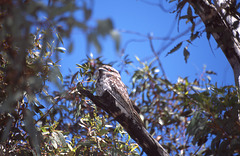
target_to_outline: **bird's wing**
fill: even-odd
[[[127,99],[122,96],[122,92],[121,94],[115,86],[112,86],[112,91],[109,91],[109,93],[113,96],[116,101],[117,102],[133,117],[140,123],[143,125],[144,125],[142,120],[141,119],[139,115],[134,108],[130,99],[129,98]]]

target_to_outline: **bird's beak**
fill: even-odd
[[[107,70],[105,69],[100,67],[98,70],[100,74],[101,73]]]
[[[99,68],[97,71],[96,76],[97,74],[97,77],[102,75],[105,70],[104,68]]]
[[[105,71],[105,69],[101,68],[97,69],[100,71]]]

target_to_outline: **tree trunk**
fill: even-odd
[[[239,36],[240,32],[239,19],[239,14],[237,13],[236,4],[234,4],[234,0],[230,1],[224,0],[218,0],[220,1],[214,0],[215,4],[213,4],[207,0],[187,0],[188,3],[194,8],[195,12],[199,15],[206,27],[206,32],[211,34],[214,38],[218,44],[218,45],[222,50],[230,63],[234,73],[235,83],[238,88],[239,88],[240,84],[240,41]]]

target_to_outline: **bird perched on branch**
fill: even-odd
[[[121,80],[121,77],[118,71],[112,67],[108,65],[104,65],[100,67],[99,68],[97,72],[96,92],[97,96],[102,96],[105,91],[108,90],[115,100],[117,106],[118,104],[123,108],[124,108],[121,113],[128,113],[124,115],[131,115],[131,117],[135,119],[138,122],[143,125],[143,123],[139,115],[135,109],[133,104],[129,97],[126,86],[125,85]]]

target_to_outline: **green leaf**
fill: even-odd
[[[87,140],[86,141],[77,143],[81,146],[88,146],[89,147],[97,143],[95,141],[91,141]]]
[[[192,32],[190,39],[192,41],[196,39],[198,37],[199,33],[198,30],[194,35]]]
[[[58,148],[57,143],[53,138],[53,137],[50,136],[50,141],[53,147],[56,149]]]
[[[26,131],[27,131],[29,136],[30,136],[30,140],[38,155],[40,155],[41,154],[40,147],[39,137],[37,131],[36,126],[35,128],[34,122],[35,122],[33,118],[33,112],[29,111],[31,110],[26,109],[24,115],[24,120]]]
[[[120,45],[120,35],[118,31],[114,30],[113,29],[110,33],[111,36],[115,42],[115,47],[117,51],[119,51]]]
[[[85,2],[84,2],[83,6],[84,14],[84,21],[88,21],[92,15],[92,10],[87,8],[87,6]]]
[[[3,128],[4,126],[4,130],[1,135],[1,142],[2,142],[6,141],[9,136],[9,134],[11,130],[11,126],[13,123],[13,119],[8,117],[6,121],[8,123],[3,126],[2,124]]]
[[[184,53],[184,58],[186,64],[187,62],[187,61],[190,55],[189,51],[186,49],[189,47],[185,47],[184,50],[183,55]]]
[[[54,49],[62,53],[65,53],[66,49],[63,47],[57,47]]]
[[[187,14],[192,17],[192,10],[190,6],[190,4],[187,10]]]
[[[71,42],[68,47],[68,53],[71,53],[73,49],[73,42]]]
[[[217,75],[217,73],[213,71],[209,70],[207,70],[206,73],[212,75]]]
[[[192,112],[192,110],[187,110],[185,111],[180,113],[179,115],[182,116],[187,117],[191,116]]]
[[[183,15],[185,16],[180,16],[179,19],[189,19],[189,15]]]
[[[66,106],[60,105],[59,107],[63,110],[67,111],[68,113],[69,111],[69,110]]]
[[[101,136],[108,133],[108,130],[104,129],[101,129],[99,132],[99,136]]]
[[[77,76],[79,72],[77,72],[72,76],[71,83],[72,85],[74,81],[74,80]]]
[[[135,56],[136,60],[139,62],[141,62],[138,56]]]
[[[188,134],[194,136],[197,131],[197,127],[199,120],[201,116],[201,112],[197,111],[193,113],[195,114],[194,115],[189,124],[187,128],[186,134]]]
[[[61,142],[57,133],[56,132],[52,132],[52,136],[54,140],[57,144],[57,145],[61,145]]]
[[[177,44],[174,48],[170,50],[171,51],[167,53],[165,57],[169,55],[170,54],[171,54],[176,51],[182,46],[182,42],[181,42]]]
[[[193,33],[195,29],[195,23],[192,19],[191,21],[192,24],[191,31]]]
[[[96,35],[97,34],[90,34],[88,37],[90,43],[94,43],[93,44],[95,47],[98,53],[100,53],[102,50],[102,48],[100,43]]]
[[[60,34],[57,32],[56,35],[59,40],[62,44],[63,46],[64,44],[64,43]]]
[[[66,146],[67,145],[65,139],[64,135],[60,132],[59,131],[55,132],[59,135],[58,136],[60,142],[62,146]]]
[[[102,20],[98,20],[97,22],[98,24],[97,29],[98,33],[102,35],[103,36],[104,36],[110,33],[110,32],[113,28],[113,24],[111,19],[107,18],[109,19]]]
[[[177,5],[177,10],[181,10],[183,8],[187,1],[180,1]]]
[[[211,33],[207,31],[206,34],[208,41],[210,39],[211,35]]]
[[[54,66],[54,68],[51,73],[50,76],[50,80],[56,82],[57,78],[56,80],[57,77],[63,84],[63,77],[61,72],[59,68],[57,67],[59,66]]]
[[[81,65],[79,64],[75,64],[79,67],[76,68],[85,68]]]

